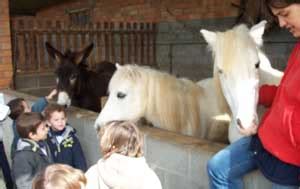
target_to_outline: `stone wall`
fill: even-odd
[[[208,159],[216,152],[225,147],[225,145],[197,139],[168,132],[156,128],[152,128],[144,126],[140,128],[144,135],[144,150],[147,161],[152,169],[156,172],[160,179],[164,189],[208,189],[208,178],[206,172],[206,164]],[[99,144],[94,127],[93,127],[97,114],[96,113],[76,108],[68,108],[68,122],[77,130],[77,134],[80,141],[89,166],[97,162],[97,161],[101,156],[99,148]],[[245,179],[245,189],[266,189],[271,188],[269,182],[258,172],[254,172],[247,175]],[[4,142],[8,155],[12,138],[11,120],[8,118],[4,123]],[[5,98],[6,102],[16,97],[22,97],[31,102],[35,101],[37,99],[34,97],[8,90],[4,90]]]

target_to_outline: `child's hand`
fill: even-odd
[[[50,95],[46,96],[46,99],[49,100],[53,99],[53,97],[57,95],[57,89],[53,89],[49,94]]]

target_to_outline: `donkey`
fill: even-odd
[[[116,69],[115,64],[111,63],[107,61],[103,61],[97,64],[95,71],[89,70],[86,60],[90,54],[93,48],[93,44],[92,43],[82,50],[77,52],[73,52],[70,50],[68,50],[63,53],[54,48],[50,43],[46,42],[46,48],[49,56],[55,60],[57,66],[55,70],[57,87],[58,91],[58,98],[57,103],[62,105],[69,106],[71,105],[97,112],[101,112],[101,102],[100,98],[107,95],[107,89],[109,81],[113,74]]]

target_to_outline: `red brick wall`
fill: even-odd
[[[76,1],[64,3],[43,9],[37,13],[38,18],[52,19],[69,20],[65,10],[72,9],[76,9],[90,7],[90,6],[94,7],[92,14],[93,14],[93,20],[102,21],[130,21],[128,22],[136,21],[140,22],[147,21],[153,21],[158,22],[163,21],[186,20],[201,19],[214,18],[231,17],[237,15],[237,9],[231,5],[231,0],[132,0],[128,1],[120,0],[95,0],[96,4],[94,5],[91,4],[92,0],[78,0]]]
[[[7,88],[9,87],[12,81],[12,57],[11,46],[10,29],[9,18],[10,20],[9,14],[9,10],[8,1],[10,0],[1,0],[0,3],[0,8],[1,6],[0,13],[0,89]]]

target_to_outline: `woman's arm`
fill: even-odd
[[[278,87],[274,85],[262,85],[259,90],[259,97],[258,104],[262,105],[266,107],[270,107],[272,104],[276,94],[277,90]]]

